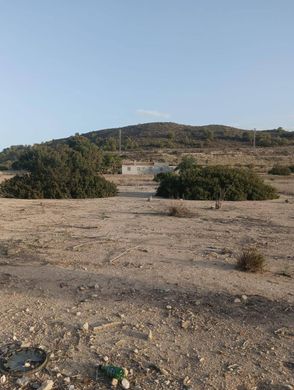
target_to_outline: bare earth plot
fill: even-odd
[[[289,189],[278,200],[262,202],[226,202],[221,210],[211,209],[212,202],[186,201],[185,205],[195,214],[192,218],[178,218],[167,216],[166,210],[171,201],[160,199],[147,200],[148,194],[152,193],[152,182],[121,186],[121,196],[107,199],[51,201],[0,199],[0,305],[1,309],[0,324],[1,345],[17,341],[25,345],[41,345],[52,354],[46,370],[32,377],[24,389],[34,389],[46,379],[54,379],[54,389],[96,389],[110,389],[109,382],[101,377],[95,379],[94,366],[104,361],[129,368],[131,389],[244,389],[292,389],[294,367],[293,322],[294,198]],[[235,270],[236,256],[244,245],[257,245],[267,258],[267,271],[262,274],[247,274]],[[17,389],[16,379],[8,378],[0,389]]]

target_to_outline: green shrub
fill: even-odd
[[[262,272],[264,269],[265,263],[265,259],[263,255],[259,252],[257,248],[253,247],[249,247],[249,248],[244,249],[240,256],[238,257],[237,262],[237,269],[238,269],[245,272]]]
[[[261,178],[255,173],[247,169],[233,168],[222,166],[216,166],[202,167],[195,165],[180,170],[176,172],[166,174],[160,178],[160,183],[156,195],[168,198],[198,200],[228,200],[232,201],[251,200],[257,200],[274,199],[278,197],[276,191],[272,186],[265,184]]]
[[[274,165],[268,172],[269,174],[274,175],[282,175],[287,176],[291,174],[291,172],[290,167],[284,166]]]
[[[156,174],[153,179],[153,181],[158,182],[159,182],[164,178],[167,173],[161,172],[157,174]]]
[[[0,194],[5,197],[24,198],[50,198],[54,199],[69,198],[95,198],[112,196],[116,195],[117,191],[115,184],[109,182],[97,173],[103,163],[100,151],[97,147],[81,137],[75,137],[66,145],[62,145],[55,148],[47,146],[41,146],[27,151],[13,164],[13,168],[25,170],[26,174],[16,176],[11,179],[4,181],[0,186]]]
[[[4,171],[8,170],[8,167],[5,165],[0,165],[0,171]]]

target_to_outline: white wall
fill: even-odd
[[[174,170],[174,167],[169,166],[165,165],[145,165],[147,166],[139,165],[122,165],[122,174],[130,175],[151,174],[155,175],[161,172],[170,172]]]

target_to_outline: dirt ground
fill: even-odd
[[[101,376],[95,376],[95,365],[106,362],[128,368],[131,389],[148,389],[284,390],[293,388],[294,352],[293,280],[294,274],[294,178],[275,178],[271,180],[282,192],[279,200],[260,202],[225,202],[221,210],[212,209],[213,203],[204,201],[184,201],[193,214],[191,218],[168,217],[167,210],[173,201],[154,198],[148,202],[148,198],[154,191],[154,183],[148,178],[115,178],[120,184],[120,195],[114,198],[86,200],[26,200],[0,199],[0,305],[1,309],[0,324],[1,346],[11,343],[26,345],[43,346],[50,354],[50,361],[46,369],[30,378],[24,390],[35,389],[48,378],[54,380],[54,389],[111,389],[109,381]],[[236,259],[243,246],[256,245],[267,258],[266,272],[260,274],[243,273],[235,269]],[[5,377],[0,388],[10,390],[20,388],[15,378]]]

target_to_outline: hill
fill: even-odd
[[[247,130],[221,125],[192,126],[168,122],[157,122],[134,125],[118,128],[108,129],[81,134],[99,146],[109,150],[116,150],[118,147],[118,131],[121,130],[122,134],[122,150],[130,150],[138,148],[146,149],[151,148],[188,148],[219,147],[220,145],[229,146],[252,146],[254,130]],[[258,131],[256,134],[256,145],[264,147],[294,144],[294,132],[288,132],[279,127],[278,129]]]
[[[253,130],[247,130],[221,125],[192,126],[168,122],[155,122],[151,123],[140,124],[117,128],[106,129],[88,132],[81,135],[106,151],[119,151],[119,130],[121,130],[122,138],[122,151],[157,150],[167,148],[173,149],[206,148],[230,148],[247,147],[252,145],[254,133]],[[277,129],[258,131],[256,134],[256,146],[263,147],[270,147],[294,145],[294,132],[286,131],[281,127]],[[28,146],[18,145],[3,150],[0,154],[0,169],[10,168],[12,163],[18,159],[22,152],[28,148]],[[54,140],[44,143],[53,147],[60,144],[67,143],[71,137]]]

